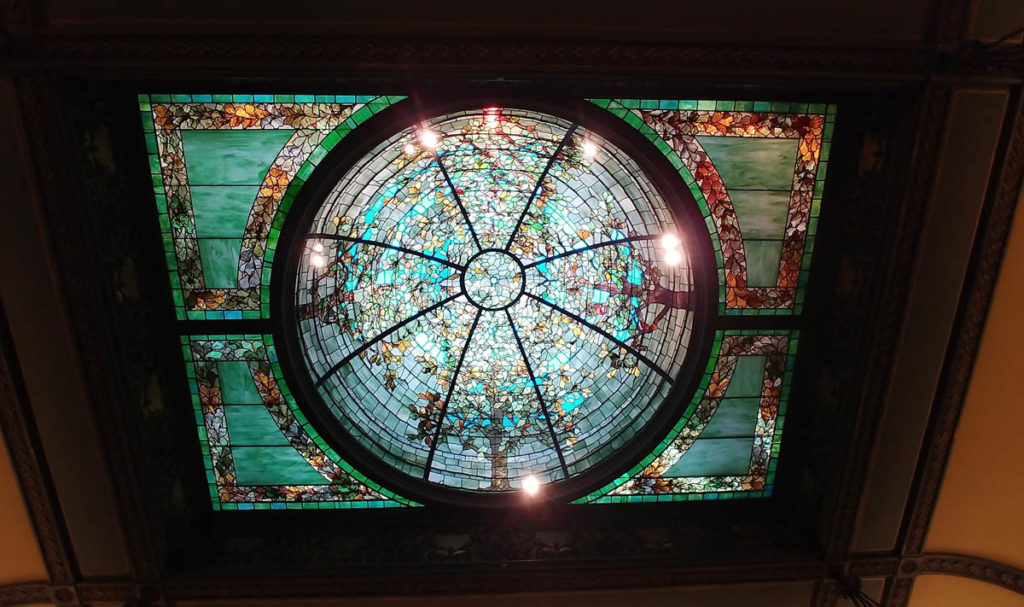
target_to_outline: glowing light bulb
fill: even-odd
[[[486,125],[491,128],[497,127],[499,123],[500,108],[496,107],[489,107],[484,109],[484,114]]]
[[[598,150],[598,146],[591,141],[585,140],[582,145],[582,149],[584,157],[588,159],[593,159],[597,154]]]
[[[403,149],[405,154],[410,156],[415,154],[416,152],[416,147],[411,143],[407,143],[404,147]]]
[[[674,266],[678,265],[682,260],[682,256],[678,250],[674,249],[669,249],[665,254],[665,261],[667,265]]]
[[[522,488],[528,495],[533,496],[538,495],[540,488],[540,482],[534,475],[528,475],[522,479]]]
[[[315,267],[319,268],[323,268],[326,264],[326,259],[323,255],[315,254],[311,256],[311,264]]]
[[[661,244],[663,248],[668,249],[673,249],[678,248],[681,244],[681,240],[674,234],[669,233],[664,235],[661,239]]]
[[[312,247],[313,251],[317,252],[318,253],[322,252],[324,248],[322,243],[318,242],[315,242]]]
[[[436,134],[427,129],[420,129],[418,137],[422,146],[429,148],[433,148],[437,146],[438,142],[438,138]]]

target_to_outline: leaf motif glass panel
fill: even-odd
[[[340,179],[312,219],[295,283],[306,363],[329,410],[351,437],[390,466],[408,475],[458,490],[500,492],[518,489],[527,476],[544,483],[566,481],[608,458],[630,441],[659,409],[682,366],[691,334],[693,280],[689,257],[665,201],[638,165],[605,138],[565,119],[532,111],[490,107],[428,119],[384,140]]]

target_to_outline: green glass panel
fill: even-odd
[[[199,243],[206,288],[236,288],[238,284],[238,267],[241,244],[241,239],[200,239]]]
[[[737,361],[737,365],[726,391],[725,397],[761,396],[765,366],[765,356],[740,356]]]
[[[227,238],[241,238],[255,199],[259,191],[259,185],[251,186],[191,186],[191,193],[197,233],[200,238],[218,237]]]
[[[784,235],[789,210],[790,196],[790,191],[763,191],[735,189],[728,191],[736,212],[743,239],[781,239]]]
[[[752,445],[750,438],[711,438],[696,440],[676,464],[666,472],[665,477],[684,477],[730,475],[745,475],[749,470]]]
[[[744,245],[746,257],[747,275],[747,286],[775,286],[778,282],[778,277],[782,247],[782,241],[776,240],[745,240]]]
[[[224,407],[227,422],[228,436],[232,445],[267,445],[288,446],[289,442],[274,421],[270,413],[265,407],[257,405],[228,405]]]
[[[760,398],[727,398],[722,400],[712,419],[701,434],[701,438],[720,438],[753,437],[760,403]]]
[[[273,447],[239,447],[232,449],[238,485],[299,485],[328,484],[327,480],[313,469],[296,450],[289,446]]]
[[[217,368],[219,377],[222,401],[228,404],[259,404],[264,402],[257,390],[247,362],[217,362]]]
[[[781,139],[699,136],[698,141],[705,149],[718,171],[727,190],[734,188],[741,188],[767,190],[791,190],[798,144],[796,139]]]
[[[257,185],[261,183],[272,163],[292,134],[293,130],[183,130],[182,135],[190,185]]]

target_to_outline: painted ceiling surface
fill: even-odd
[[[290,278],[301,359],[321,404],[306,402],[286,384],[271,321],[270,282],[282,227],[297,195],[328,153],[373,115],[399,108],[404,98],[330,95],[140,95],[139,99],[187,376],[214,509],[363,508],[417,505],[415,498],[373,481],[343,457],[347,447],[321,435],[307,417],[312,406],[321,406],[344,433],[397,473],[463,493],[509,493],[568,480],[609,459],[653,418],[684,369],[698,368],[701,380],[653,451],[576,503],[763,497],[771,493],[798,335],[787,323],[801,315],[835,111],[827,105],[758,102],[594,99],[591,103],[633,127],[674,169],[703,216],[717,275],[709,327],[695,327],[695,260],[666,199],[637,162],[595,129],[535,110],[489,107],[445,114],[379,136],[372,150],[346,169],[303,228],[297,269]],[[713,334],[710,355],[697,360],[688,347],[697,329]],[[773,315],[771,329],[729,329],[728,318],[749,315],[748,328]]]

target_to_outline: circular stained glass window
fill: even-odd
[[[411,125],[380,142],[329,184],[306,217],[293,283],[300,356],[330,423],[344,429],[344,437],[391,471],[429,485],[467,492],[506,492],[570,481],[620,453],[661,410],[688,357],[695,305],[693,257],[677,219],[663,195],[635,160],[598,132],[561,117],[535,111],[493,107],[447,114]]]

